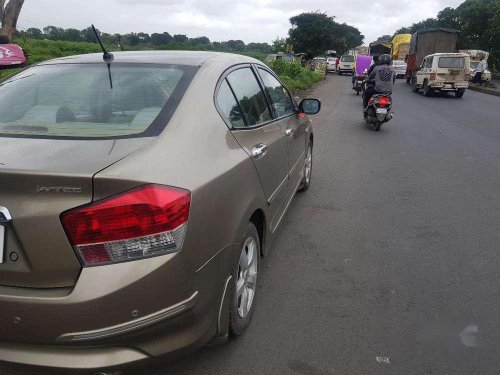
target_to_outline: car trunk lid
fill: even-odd
[[[134,152],[148,142],[152,138],[136,138],[116,140],[74,140],[7,138],[0,138],[0,208],[4,207],[13,218],[10,222],[4,224],[3,257],[0,266],[0,286],[39,288],[67,287],[74,285],[82,268],[67,238],[60,221],[61,212],[91,202],[93,194],[92,180],[94,175],[101,170]]]

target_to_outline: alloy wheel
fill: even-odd
[[[246,239],[243,245],[239,261],[238,273],[236,285],[237,307],[239,316],[243,319],[247,316],[252,306],[254,300],[258,268],[258,246],[255,239],[252,236]]]

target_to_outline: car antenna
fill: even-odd
[[[111,64],[114,60],[114,58],[113,54],[107,51],[102,42],[96,29],[94,25],[92,24],[91,26],[98,42],[103,52],[103,59],[104,61],[107,65],[110,84],[110,88],[113,89],[113,86],[111,72]]]

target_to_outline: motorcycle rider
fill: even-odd
[[[372,71],[368,76],[367,80],[369,87],[365,91],[363,105],[364,110],[366,110],[368,103],[369,99],[375,94],[392,94],[393,85],[395,81],[395,71],[393,66],[391,66],[391,60],[390,55],[384,54],[380,56],[378,61],[378,65],[374,66]]]

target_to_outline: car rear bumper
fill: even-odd
[[[127,366],[133,363],[161,358],[171,358],[196,349],[214,337],[220,329],[218,317],[227,279],[227,273],[235,245],[228,245],[219,251],[195,272],[186,262],[182,252],[140,261],[100,267],[84,268],[77,284],[73,290],[56,294],[13,296],[7,288],[0,287],[0,361],[32,366],[82,370],[96,370]]]
[[[457,83],[447,82],[436,82],[438,83],[433,83],[429,85],[433,90],[446,91],[453,91],[462,90],[468,88],[468,82],[461,82]]]

